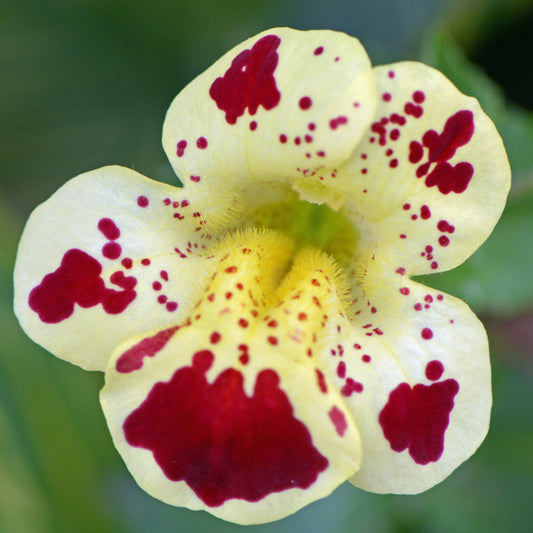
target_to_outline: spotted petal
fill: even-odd
[[[381,250],[388,250],[400,267],[415,275],[450,269],[460,264],[480,246],[492,231],[503,209],[510,184],[510,168],[503,144],[492,122],[484,113],[475,99],[463,95],[438,71],[417,62],[403,62],[374,68],[379,101],[374,121],[349,161],[328,184],[347,195],[354,209],[368,226]]]
[[[276,28],[255,36],[234,48],[190,84],[176,97],[167,114],[163,134],[164,148],[176,172],[186,184],[202,188],[213,181],[216,188],[249,189],[251,180],[292,184],[321,168],[333,168],[346,160],[366,130],[373,116],[376,98],[372,71],[368,57],[358,40],[341,33],[321,30],[303,32],[285,28]]]
[[[411,281],[402,272],[389,274],[387,280],[369,279],[362,283],[365,297],[369,303],[349,322],[339,318],[332,328],[332,352],[322,354],[321,368],[341,392],[361,433],[364,455],[363,467],[350,479],[354,484],[366,490],[381,493],[417,493],[427,489],[444,479],[461,463],[471,456],[483,440],[488,430],[491,404],[490,368],[486,335],[483,327],[465,303],[455,298]]]
[[[104,370],[110,355],[119,343],[148,329],[172,325],[187,315],[203,278],[201,252],[210,239],[204,228],[201,212],[192,195],[174,187],[152,181],[131,170],[120,167],[106,167],[74,178],[57,191],[49,200],[36,209],[28,221],[19,247],[15,271],[15,310],[23,328],[37,342],[58,356],[88,369]]]
[[[313,252],[296,260],[297,267],[283,287],[284,299],[274,307],[268,290],[280,275],[273,259],[289,259],[290,243],[273,234],[246,232],[227,239],[213,258],[215,269],[211,284],[188,321],[180,325],[147,334],[122,345],[110,360],[101,400],[116,446],[139,484],[152,495],[171,504],[206,510],[222,518],[243,524],[265,522],[281,518],[328,494],[357,470],[362,460],[359,433],[339,394],[317,368],[307,351],[318,340],[304,334],[305,325],[314,325],[311,331],[320,332],[323,313],[336,301],[335,290],[327,279],[330,260]],[[309,295],[313,307],[305,317],[291,312],[302,289],[299,284],[311,285],[324,299],[314,296],[322,307],[317,306]],[[293,320],[286,323],[287,311]],[[292,326],[299,323],[300,334]]]

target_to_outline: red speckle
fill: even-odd
[[[387,92],[382,94],[382,100],[385,102],[390,102],[392,98],[391,94]]]
[[[414,305],[414,309],[417,311],[423,310],[422,309],[422,305],[421,303],[417,303]]]
[[[117,371],[121,373],[128,373],[142,368],[144,357],[152,357],[162,349],[180,327],[176,326],[171,328],[163,330],[152,336],[144,339],[133,346],[123,353],[118,359],[115,366]]]
[[[147,197],[143,195],[142,195],[137,198],[137,203],[139,207],[144,208],[148,207],[149,203],[149,201]]]
[[[158,291],[162,289],[162,286],[160,282],[158,281],[154,281],[156,282],[153,282],[152,286],[155,291]]]
[[[423,205],[421,208],[421,218],[425,220],[429,219],[431,217],[431,213],[430,209],[427,205]]]
[[[40,284],[30,292],[28,303],[31,309],[37,313],[43,323],[58,323],[70,317],[74,311],[74,303],[86,309],[102,303],[104,311],[109,314],[121,314],[136,297],[136,292],[132,289],[138,281],[133,277],[114,278],[118,286],[127,285],[123,291],[118,291],[106,288],[104,281],[101,277],[102,267],[98,261],[79,249],[71,249],[64,254],[59,269],[45,276]]]
[[[294,141],[296,145],[300,145],[301,143],[301,138],[298,136],[297,136]]]
[[[307,134],[306,134],[304,138],[305,142],[307,143],[311,143],[313,141],[313,137],[311,135]]]
[[[395,77],[395,72],[391,70],[391,71],[388,72],[388,76],[391,80],[392,79]]]
[[[226,273],[236,273],[237,271],[237,267],[235,266],[229,266],[231,267],[227,267],[225,270]]]
[[[170,312],[175,312],[178,307],[178,303],[173,301],[169,302],[167,302],[165,306],[167,311]]]
[[[314,55],[316,55],[317,56],[322,54],[324,50],[324,47],[322,46],[318,46],[314,51]]]
[[[278,338],[274,336],[269,336],[267,339],[267,340],[270,344],[274,346],[278,344]]]
[[[237,349],[241,352],[239,356],[239,361],[244,365],[248,364],[248,363],[250,359],[248,349],[248,345],[244,344],[240,344]]]
[[[197,139],[196,144],[197,148],[202,149],[203,149],[207,148],[208,144],[208,142],[206,138],[202,136]]]
[[[327,393],[327,386],[324,375],[319,369],[315,369],[317,380],[318,386],[321,392],[325,394]]]
[[[294,417],[293,409],[287,396],[279,387],[280,377],[271,369],[261,371],[257,376],[253,394],[250,398],[244,391],[242,374],[233,368],[225,369],[211,385],[204,376],[214,361],[213,352],[205,350],[195,353],[191,366],[177,369],[170,381],[156,383],[143,403],[128,416],[123,426],[125,438],[130,445],[151,450],[157,463],[167,478],[173,481],[184,481],[207,506],[216,507],[231,499],[237,499],[253,502],[260,500],[269,494],[293,488],[307,489],[315,482],[318,476],[329,464],[313,445],[310,433],[306,426]]]
[[[405,234],[401,234],[398,236],[402,239],[406,239],[406,235]]]
[[[167,302],[168,298],[166,295],[159,295],[157,299],[158,303],[163,304],[165,304]]]
[[[426,340],[429,340],[433,338],[433,333],[431,329],[429,328],[424,328],[421,333],[422,338]]]
[[[98,223],[98,228],[101,233],[109,240],[117,240],[120,236],[120,231],[112,219],[108,218],[101,218]]]
[[[368,170],[367,168],[363,168],[361,171],[362,174],[367,174]],[[366,192],[365,190],[364,192]]]
[[[197,176],[191,175],[190,178],[191,181],[196,183],[200,182],[201,179],[200,176]]]
[[[424,153],[423,146],[417,141],[412,141],[409,146],[409,161],[414,164],[419,162],[422,158]]]
[[[424,102],[425,100],[425,94],[421,91],[415,91],[412,96],[413,100],[416,104],[420,104]]]
[[[124,258],[121,262],[122,266],[127,269],[131,269],[133,264],[133,263],[132,259],[128,258]]]
[[[410,456],[418,464],[422,465],[438,461],[444,451],[444,435],[449,423],[449,416],[454,406],[454,398],[460,389],[456,380],[449,379],[442,382],[429,385],[416,384],[412,389],[408,383],[402,383],[390,393],[388,401],[379,415],[379,420],[384,436],[389,442],[392,450],[399,453],[408,448]]]
[[[429,294],[424,297],[424,301],[429,302],[427,303],[432,303],[433,301],[433,297]]]
[[[267,326],[273,328],[277,327],[277,321],[273,319],[274,320],[270,320],[267,324]]]
[[[446,220],[442,220],[438,222],[437,227],[439,231],[443,232],[454,233],[455,229],[455,227],[447,222]]]
[[[397,141],[400,136],[400,130],[395,128],[390,133],[390,139],[393,141]]]
[[[308,128],[310,131],[314,131],[316,129],[316,125],[314,123],[310,123],[308,124]]]
[[[249,127],[251,131],[255,131],[257,128],[257,123],[256,121],[252,121],[249,126]]]
[[[343,413],[337,406],[333,406],[328,413],[329,416],[334,426],[337,433],[340,437],[343,437],[345,433],[348,426],[346,419]]]
[[[300,312],[298,315],[298,319],[301,321],[307,320],[307,314],[304,312]]]
[[[362,361],[366,363],[369,363],[371,360],[371,356],[367,354],[364,354],[362,357]]]
[[[404,110],[404,112],[408,115],[410,115],[418,119],[419,118],[423,115],[423,108],[410,102],[409,102],[405,105]]]
[[[430,266],[432,268],[430,269],[436,270],[438,267],[438,263],[436,262],[432,262]]]
[[[310,108],[312,105],[312,101],[310,97],[306,96],[303,96],[299,101],[299,106],[302,110],[306,110]]]
[[[341,394],[346,397],[352,396],[352,393],[361,393],[364,389],[363,385],[356,381],[351,378],[347,378],[344,385],[341,390]]]
[[[409,295],[410,293],[410,289],[407,287],[403,287],[399,289],[399,292],[403,295]]]
[[[426,367],[425,374],[428,379],[432,381],[436,381],[441,378],[444,371],[444,365],[439,360],[433,360],[428,363]]]
[[[445,247],[449,245],[450,241],[448,237],[444,235],[440,236],[438,241],[440,245],[440,246]]]
[[[221,337],[221,335],[220,333],[215,331],[211,334],[210,339],[211,344],[216,344],[220,341]]]
[[[337,369],[337,374],[339,377],[340,378],[344,379],[346,375],[346,366],[344,361],[340,361],[338,364]]]
[[[235,124],[238,118],[243,115],[246,108],[248,108],[250,115],[254,115],[261,104],[267,111],[276,107],[280,101],[281,95],[276,86],[274,74],[279,58],[277,49],[281,41],[277,35],[268,35],[256,42],[251,49],[244,50],[233,60],[230,67],[223,76],[216,79],[211,86],[209,92],[210,96],[216,103],[218,108],[225,112],[225,119],[230,124]]]
[[[408,203],[407,203],[402,206],[404,210],[409,210],[411,207],[412,206]]]
[[[338,117],[330,120],[329,125],[329,127],[333,130],[337,129],[338,127],[342,125],[346,125],[348,122],[348,118],[345,116],[340,116]]]
[[[398,165],[398,159],[394,158],[389,163],[389,167],[392,168],[396,168]]]
[[[118,243],[114,242],[107,242],[102,248],[102,255],[108,259],[115,260],[119,258],[122,252],[122,248]]]
[[[443,294],[438,294],[437,296],[437,300],[439,301],[443,301],[444,297]]]
[[[442,195],[452,192],[459,194],[465,191],[474,173],[474,167],[469,162],[461,162],[453,166],[447,161],[454,156],[457,149],[470,141],[474,132],[474,122],[473,113],[468,110],[461,110],[447,120],[442,133],[438,134],[435,130],[429,130],[422,136],[422,143],[428,150],[428,161],[418,167],[416,174],[419,179],[427,174],[425,181],[427,187],[437,186]],[[431,163],[436,163],[434,169],[428,174]]]
[[[141,264],[145,266],[147,266],[151,264],[151,260],[147,258],[145,258],[141,260]]]
[[[412,217],[411,218],[413,221],[418,219],[418,215],[414,214],[410,216]]]
[[[249,324],[248,320],[241,318],[238,322],[241,327],[243,328],[247,328]]]
[[[279,137],[280,143],[284,144],[286,143],[288,139],[286,135],[285,134],[281,134]]]
[[[170,198],[166,198],[163,200],[163,204],[167,206],[171,204],[171,200]]]
[[[180,140],[177,144],[177,148],[176,153],[178,155],[176,156],[181,158],[184,154],[185,150],[187,146],[187,141],[185,140]]]
[[[318,157],[325,157],[325,155],[326,155],[324,151],[318,151],[317,154]]]

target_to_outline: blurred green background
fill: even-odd
[[[500,129],[511,160],[514,180],[508,206],[492,237],[466,264],[450,273],[432,276],[425,281],[465,299],[486,323],[492,347],[494,398],[493,420],[489,436],[476,455],[439,486],[419,496],[383,496],[366,493],[347,484],[327,498],[278,523],[249,527],[249,532],[348,532],[393,533],[531,532],[533,471],[533,134],[531,55],[533,51],[533,1],[525,0],[448,1],[444,0],[309,0],[303,3],[296,0],[144,0],[0,0],[0,533],[219,531],[229,532],[243,529],[203,513],[170,507],[152,499],[137,487],[111,443],[97,399],[104,375],[86,372],[54,358],[24,335],[12,313],[12,272],[17,243],[28,214],[68,179],[85,171],[114,162],[131,167],[150,177],[176,182],[159,143],[165,110],[180,89],[228,49],[249,36],[273,26],[286,25],[302,29],[325,28],[341,30],[361,38],[375,65],[402,59],[420,59],[441,69],[466,93],[477,97]]]

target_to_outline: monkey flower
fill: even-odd
[[[342,33],[276,28],[260,34],[235,47],[185,88],[171,104],[163,128],[163,146],[184,187],[161,184],[126,168],[111,165],[71,179],[31,215],[20,242],[15,272],[15,310],[27,335],[59,357],[90,370],[106,371],[101,402],[115,445],[140,487],[168,504],[206,510],[226,520],[249,525],[279,519],[328,494],[346,480],[366,490],[381,493],[419,493],[441,481],[478,448],[488,430],[491,401],[490,364],[485,329],[464,302],[414,281],[411,277],[452,269],[467,259],[490,234],[503,209],[510,184],[510,170],[501,138],[475,99],[463,95],[439,72],[418,62],[401,62],[373,68],[359,41]]]

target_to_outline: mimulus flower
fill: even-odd
[[[179,188],[152,181],[125,167],[105,167],[71,179],[31,215],[21,240],[15,272],[15,310],[22,326],[33,339],[59,357],[88,369],[106,371],[101,402],[115,445],[138,484],[150,494],[170,504],[205,510],[224,519],[245,524],[277,520],[326,495],[346,480],[366,490],[382,493],[419,493],[441,481],[478,448],[488,429],[491,401],[490,367],[485,329],[464,302],[413,281],[411,277],[451,269],[466,260],[490,234],[503,209],[510,183],[510,171],[502,141],[475,99],[462,95],[439,71],[412,61],[373,68],[359,41],[341,33],[276,28],[238,45],[185,88],[171,104],[164,124],[163,146],[184,187]]]

